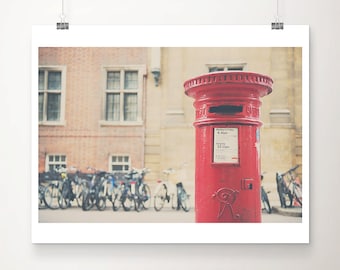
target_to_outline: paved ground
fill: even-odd
[[[59,209],[55,210],[45,209],[39,210],[39,222],[46,222],[85,223],[92,223],[96,222],[103,223],[127,223],[131,222],[160,223],[195,223],[195,214],[193,208],[188,212],[173,210],[167,203],[165,206],[160,212],[156,212],[153,208],[153,203],[149,209],[138,213],[134,211],[126,212],[122,209],[116,212],[112,211],[111,203],[108,203],[108,207],[103,211],[98,211],[95,207],[89,211],[84,211],[80,208],[76,207],[75,201],[73,207],[63,210]],[[301,208],[284,209],[279,206],[280,204],[276,189],[276,185],[270,185],[266,184],[265,190],[270,192],[268,195],[273,210],[272,214],[267,214],[264,210],[262,213],[262,223],[298,223],[302,222],[302,217]],[[190,197],[191,205],[194,206],[195,196],[194,187],[186,182],[185,187]],[[149,183],[151,190],[155,190],[155,183]]]
[[[39,210],[39,222],[56,223],[62,222],[67,223],[128,223],[132,222],[139,223],[195,223],[195,214],[193,208],[188,212],[174,210],[169,207],[164,207],[161,211],[157,212],[152,208],[142,211],[138,213],[134,211],[126,212],[122,209],[116,212],[112,211],[112,207],[108,207],[103,211],[99,211],[95,208],[89,211],[84,211],[80,208],[73,206],[74,207],[63,210],[59,209],[56,210],[44,209]],[[295,215],[286,215],[282,212],[269,214],[263,211],[262,216],[262,223],[298,223],[302,222],[302,218]]]

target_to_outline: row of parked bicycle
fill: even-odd
[[[71,207],[73,201],[76,201],[77,205],[85,211],[89,210],[95,206],[98,210],[103,211],[111,202],[113,211],[118,211],[121,207],[126,211],[135,210],[138,212],[151,206],[151,191],[149,185],[144,182],[144,175],[150,171],[146,168],[142,169],[133,169],[126,173],[110,173],[89,168],[89,173],[83,173],[73,167],[68,169],[64,168],[60,168],[53,172],[39,173],[39,184],[38,199],[39,209],[43,208],[56,209],[60,208],[65,209]],[[190,210],[190,199],[182,183],[179,181],[173,189],[168,179],[159,181],[154,192],[153,202],[155,211],[160,211],[166,202],[171,204],[173,209],[182,209],[187,212]],[[168,176],[175,171],[171,169],[162,172]]]
[[[110,173],[102,171],[97,171],[91,168],[92,173],[82,173],[74,168],[67,169],[61,168],[56,171],[39,174],[39,197],[38,201],[40,209],[46,207],[52,209],[65,209],[70,207],[73,201],[86,212],[95,206],[101,211],[105,209],[108,203],[112,203],[112,209],[116,211],[122,208],[126,211],[133,209],[139,212],[144,209],[148,209],[151,205],[151,191],[149,185],[144,182],[144,175],[150,171],[146,168],[139,170],[133,169],[127,173]],[[166,180],[159,180],[154,192],[153,202],[153,206],[156,211],[160,211],[166,203],[171,204],[172,208],[177,210],[182,209],[186,212],[190,210],[190,202],[189,195],[184,188],[182,183],[178,182],[175,187],[168,179],[169,175],[176,172],[172,169],[162,171],[166,176]],[[285,172],[276,174],[277,190],[282,208],[297,206],[302,208],[302,188],[301,183],[296,175],[296,169],[300,166],[296,166]],[[261,184],[261,197],[263,208],[267,213],[271,213],[272,210],[267,193]],[[263,179],[263,175],[261,175],[261,180]]]
[[[276,177],[277,190],[280,202],[281,208],[302,207],[302,185],[300,180],[297,175],[296,171],[300,165],[296,165],[287,171],[283,173],[277,172]],[[268,196],[267,194],[270,192],[265,191],[264,187],[261,184],[261,199],[263,208],[269,215],[272,211]],[[261,176],[261,182],[263,179],[263,173]]]

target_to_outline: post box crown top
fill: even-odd
[[[196,96],[196,92],[201,90],[210,91],[214,89],[224,89],[231,88],[229,89],[237,88],[248,89],[253,91],[257,91],[260,97],[270,94],[272,92],[272,88],[273,80],[268,76],[256,73],[250,72],[230,71],[226,72],[222,71],[223,72],[214,72],[201,75],[190,79],[184,82],[184,87],[186,95],[191,96]]]

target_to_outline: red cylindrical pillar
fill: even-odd
[[[195,200],[196,222],[261,222],[260,179],[260,128],[262,124],[259,119],[261,102],[260,98],[271,93],[273,81],[270,77],[256,73],[244,72],[218,72],[206,74],[187,80],[184,85],[186,95],[194,98],[194,105],[196,112],[196,118],[194,124],[196,131]]]

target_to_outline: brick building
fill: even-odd
[[[184,95],[183,81],[207,72],[225,70],[241,70],[261,73],[272,77],[274,82],[272,94],[264,98],[260,116],[263,123],[261,130],[261,158],[262,170],[267,172],[266,178],[275,183],[275,171],[284,171],[296,164],[302,164],[302,48],[296,48],[165,48],[66,48],[39,48],[39,171],[46,171],[58,165],[73,166],[84,169],[88,166],[103,170],[125,171],[132,167],[140,168],[147,167],[153,172],[146,177],[152,180],[162,176],[161,170],[171,167],[183,170],[183,180],[193,184],[194,176],[195,135],[193,125],[194,117],[193,100]]]
[[[145,110],[145,81],[147,57],[147,50],[143,48],[39,48],[39,171],[47,171],[58,166],[75,166],[83,170],[88,166],[103,170],[128,170],[131,166],[142,167],[144,162],[144,148],[145,130],[144,126]]]

